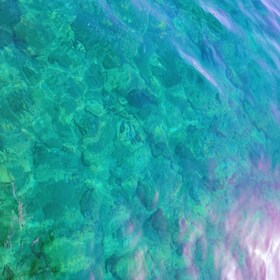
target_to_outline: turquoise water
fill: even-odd
[[[69,0],[0,0],[0,230],[0,279],[104,279],[163,280],[167,279],[236,280],[280,280],[279,219],[280,183],[280,5],[277,0],[201,1],[175,0]]]

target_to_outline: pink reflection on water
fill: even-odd
[[[271,102],[270,105],[270,111],[272,114],[272,115],[277,123],[280,125],[280,112],[277,105]]]
[[[145,248],[140,250],[139,250],[135,253],[134,258],[136,265],[136,269],[133,273],[132,279],[135,280],[143,280],[147,279],[147,270],[145,262],[145,254],[146,256]]]
[[[90,272],[90,280],[95,280],[95,276],[94,276],[93,272]]]
[[[129,32],[135,39],[139,41],[140,40],[140,36],[137,34],[136,34],[134,30],[129,27],[118,15],[114,10],[114,8],[110,6],[113,6],[109,4],[108,4],[107,0],[98,0],[98,4],[101,9],[106,17],[109,19],[112,24],[116,26],[120,29],[126,32]]]
[[[269,171],[270,167],[271,167],[270,164],[269,160],[265,159],[266,158],[263,158],[259,159],[257,163],[257,167],[259,171],[263,171],[264,172]]]
[[[153,207],[158,203],[159,197],[159,191],[156,191],[156,192],[153,199],[152,203]]]
[[[198,279],[199,273],[199,272],[195,265],[191,250],[194,245],[194,242],[189,242],[184,245],[184,247],[183,251],[185,266],[186,266],[186,270],[188,274],[189,275],[193,277],[193,279]]]
[[[107,2],[106,0],[99,0],[98,3],[105,15],[109,18],[112,23],[118,25],[122,26],[124,25],[122,21],[118,18],[114,11],[111,7]]]
[[[215,252],[215,259],[216,267],[222,267],[222,279],[241,279],[261,279],[279,279],[280,275],[280,211],[270,202],[265,201],[261,194],[252,193],[248,193],[240,198],[232,208],[225,221],[226,239],[225,247],[216,247]],[[242,256],[238,256],[244,259],[243,263],[233,255],[234,250],[230,249],[237,242],[242,252]],[[265,169],[261,168],[262,171],[267,170],[267,163],[264,161],[260,164],[265,166]]]
[[[216,270],[218,270],[222,267],[221,275],[221,279],[224,280],[243,280],[242,275],[241,269],[238,267],[237,262],[237,258],[232,254],[228,250],[222,243],[214,246],[214,261]]]
[[[234,25],[233,24],[229,17],[223,10],[219,9],[215,9],[211,7],[206,5],[205,3],[201,2],[200,4],[203,9],[214,16],[222,25],[231,31],[235,31]]]
[[[274,1],[268,0],[261,0],[262,3],[267,9],[268,10],[272,13],[276,14],[279,18],[280,16],[280,8],[279,1],[275,0]],[[278,3],[278,7],[277,5]]]
[[[172,24],[172,19],[164,12],[163,7],[159,7],[158,5],[153,5],[148,2],[150,1],[142,0],[131,0],[131,2],[134,6],[136,8],[141,11],[145,11],[156,19],[163,22],[169,26],[169,28]]]
[[[183,51],[179,45],[175,42],[174,41],[174,46],[175,46],[179,54],[184,61],[190,64],[198,71],[214,86],[221,92],[219,87],[217,83],[210,73],[208,73],[198,62],[195,58]]]
[[[276,66],[277,68],[273,67],[278,71],[280,68],[280,60],[279,56],[280,52],[280,46],[275,40],[268,38],[264,38],[264,36],[256,32],[254,32],[254,36],[257,42],[258,40],[259,44],[263,46],[266,52],[270,57],[273,62]],[[272,71],[275,70],[270,68],[272,67],[267,67],[267,71]],[[279,35],[280,33],[280,27],[279,29]],[[277,75],[277,71],[275,74]]]
[[[188,275],[192,277],[192,279],[199,279],[199,271],[195,264],[193,254],[193,250],[197,241],[201,241],[203,249],[203,257],[206,257],[207,251],[206,252],[207,242],[204,233],[204,228],[202,224],[196,222],[192,222],[190,226],[191,230],[191,232],[189,236],[188,235],[188,240],[184,245],[183,250],[183,254],[186,271]],[[183,228],[185,228],[184,221],[183,223]]]
[[[136,231],[135,224],[133,222],[129,221],[125,227],[124,235],[129,237],[128,240],[128,244],[131,250],[134,250],[137,246],[142,237],[142,231],[140,230]]]
[[[185,218],[181,218],[179,222],[179,241],[182,242],[186,234],[187,226],[187,222]]]
[[[128,222],[128,224],[126,226],[126,230],[125,234],[128,235],[134,232],[135,228],[134,224],[132,222]]]

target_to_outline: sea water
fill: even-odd
[[[157,279],[246,280],[280,280],[279,204],[280,172],[280,3],[276,0],[239,0],[235,1],[171,0],[0,0],[0,7],[0,246],[0,279],[82,279],[153,280]]]

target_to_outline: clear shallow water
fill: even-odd
[[[1,278],[6,279],[250,279],[276,279],[280,278],[279,241],[279,181],[280,129],[279,92],[280,6],[277,1],[162,1],[29,1],[1,0],[0,5],[0,77],[1,93],[0,108],[0,150]]]

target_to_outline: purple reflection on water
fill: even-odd
[[[270,110],[275,120],[278,124],[280,127],[280,112],[277,105],[275,103],[271,103],[270,106]]]
[[[116,16],[113,10],[107,2],[106,0],[99,0],[98,3],[104,13],[109,19],[112,23],[118,25],[122,26],[124,25],[120,19]]]
[[[136,8],[140,11],[145,11],[156,19],[164,23],[169,27],[173,26],[172,22],[172,18],[169,16],[167,14],[164,9],[164,7],[159,7],[159,6],[154,4],[150,4],[149,1],[143,0],[131,0],[131,2],[134,6]]]
[[[217,83],[210,73],[208,73],[198,62],[195,58],[188,54],[183,51],[179,45],[175,42],[174,43],[174,44],[179,54],[184,61],[190,64],[198,71],[214,86],[221,92],[221,91]]]
[[[209,6],[205,5],[205,3],[200,3],[201,7],[206,11],[210,13],[224,26],[231,31],[236,31],[233,29],[235,29],[233,24],[229,17],[223,10],[219,9],[215,9]]]
[[[280,2],[277,0],[272,1],[270,0],[261,0],[262,3],[267,9],[268,10],[272,13],[273,13],[279,17],[280,15]]]
[[[243,193],[229,214],[225,222],[227,238],[227,246],[223,248],[223,261],[221,258],[221,248],[216,247],[216,254],[217,260],[216,264],[217,268],[222,265],[222,275],[231,276],[229,279],[249,279],[248,277],[255,279],[276,279],[280,272],[280,240],[279,236],[280,232],[279,222],[280,214],[279,209],[276,209],[272,202],[268,202],[263,199],[261,194]],[[237,241],[242,251],[245,262],[241,267],[229,246]]]

